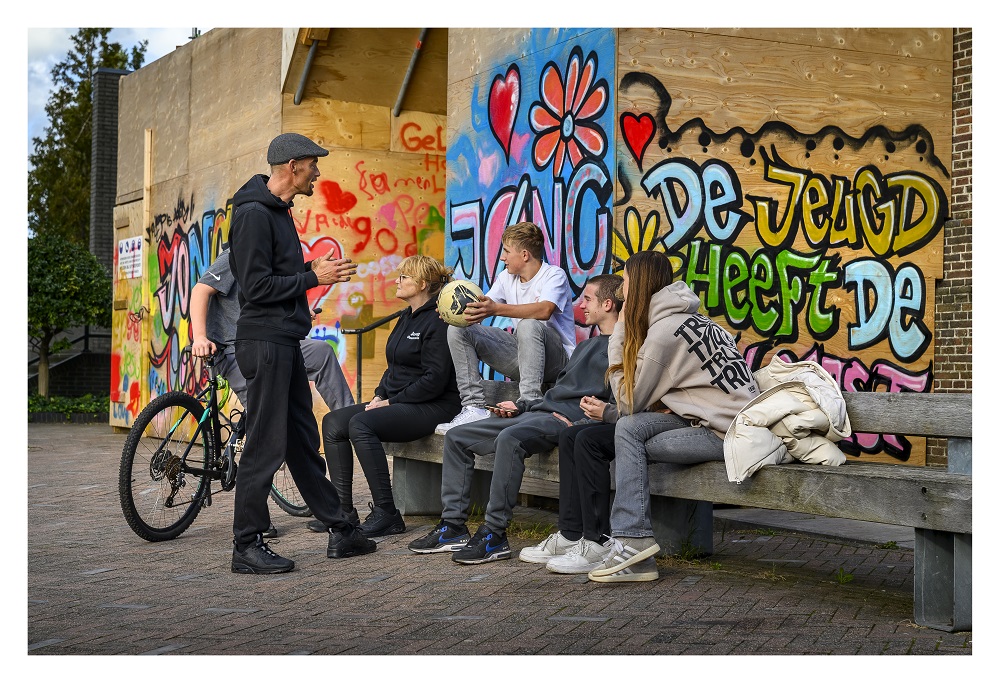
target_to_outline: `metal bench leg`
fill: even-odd
[[[711,502],[690,500],[661,496],[651,496],[651,514],[654,534],[663,555],[678,555],[676,554],[703,556],[713,553],[713,506]]]
[[[972,535],[915,528],[914,568],[914,620],[919,625],[949,632],[972,630]]]

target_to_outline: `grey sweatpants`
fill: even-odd
[[[524,459],[530,455],[547,452],[558,445],[559,434],[568,426],[550,412],[529,412],[510,418],[491,417],[451,428],[446,434],[442,470],[442,520],[462,524],[468,520],[475,455],[495,454],[489,501],[485,516],[486,523],[494,531],[503,532],[511,521],[524,471]]]

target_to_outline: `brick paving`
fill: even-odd
[[[437,522],[429,517],[407,517],[407,533],[380,540],[377,553],[341,561],[325,557],[325,536],[307,531],[304,519],[290,517],[272,505],[272,520],[282,535],[274,550],[297,561],[294,573],[272,576],[245,576],[230,573],[232,493],[221,493],[182,536],[171,542],[148,543],[135,536],[122,517],[117,494],[118,464],[124,437],[105,425],[30,424],[28,428],[28,533],[27,654],[350,654],[643,655],[972,654],[971,632],[947,634],[912,623],[913,551],[784,532],[754,532],[729,521],[716,528],[714,555],[697,562],[662,559],[658,582],[608,585],[588,583],[585,576],[559,576],[515,559],[475,566],[458,565],[445,555],[415,556],[405,544]],[[517,508],[515,522],[555,523],[552,511]],[[356,505],[367,508],[367,491],[358,467]],[[526,537],[511,537],[512,551],[535,542]]]

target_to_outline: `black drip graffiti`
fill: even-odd
[[[710,144],[718,144],[741,138],[739,148],[742,155],[749,160],[758,150],[760,140],[767,136],[778,136],[805,145],[807,158],[816,148],[816,140],[832,137],[832,146],[838,151],[846,147],[859,150],[873,140],[883,140],[887,154],[895,153],[898,145],[912,145],[925,161],[938,170],[947,178],[951,177],[950,172],[935,154],[933,138],[927,129],[918,124],[911,125],[899,132],[894,132],[880,124],[869,129],[860,137],[853,137],[834,125],[828,125],[813,133],[802,133],[786,123],[779,121],[766,122],[756,133],[751,133],[742,127],[734,127],[722,133],[713,132],[700,117],[689,120],[673,131],[665,124],[672,102],[672,98],[664,85],[653,75],[641,72],[629,72],[623,76],[619,84],[619,92],[624,95],[633,87],[646,87],[653,91],[658,104],[653,118],[660,133],[657,143],[661,149],[666,149],[675,144],[690,130],[700,130],[698,141],[705,149]],[[631,198],[631,184],[622,181],[625,175],[620,164],[617,172],[623,189],[623,196],[615,205],[625,205]]]

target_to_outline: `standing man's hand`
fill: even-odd
[[[327,254],[316,259],[311,262],[311,268],[316,273],[319,285],[335,284],[349,281],[351,276],[355,275],[358,267],[350,258],[337,259],[333,257],[335,251],[331,249]]]

